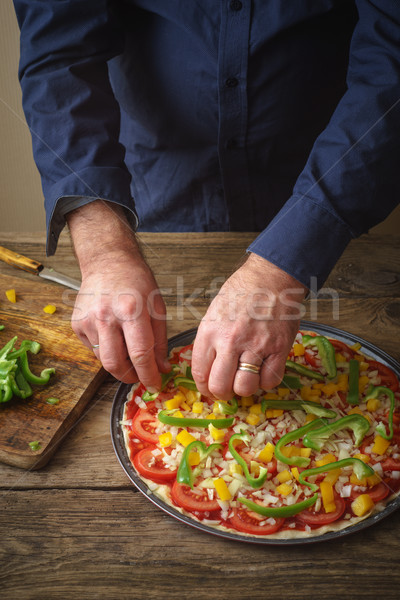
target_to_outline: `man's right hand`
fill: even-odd
[[[107,371],[122,382],[131,383],[140,380],[150,391],[160,389],[161,383],[160,372],[167,372],[170,367],[167,360],[166,309],[153,275],[141,254],[140,249],[121,209],[104,201],[98,200],[68,213],[67,218],[82,274],[82,285],[76,301],[72,319],[72,328],[85,345],[93,349]]]

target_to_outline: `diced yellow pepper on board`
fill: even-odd
[[[373,500],[371,498],[368,494],[361,494],[352,502],[351,507],[352,510],[355,515],[360,517],[363,516],[373,508],[374,504]]]
[[[46,314],[52,314],[56,312],[56,306],[54,305],[49,304],[44,307],[43,310]]]
[[[6,296],[9,301],[13,303],[16,303],[16,293],[15,289],[9,289],[5,291]]]
[[[376,435],[374,440],[374,444],[372,448],[372,452],[376,454],[381,455],[385,454],[385,453],[388,448],[390,444],[390,440],[387,440],[380,436],[381,435]]]
[[[221,478],[218,478],[213,480],[214,485],[218,495],[221,501],[227,501],[231,499],[232,497],[227,485],[225,481]]]
[[[177,434],[176,438],[179,443],[186,447],[187,446],[192,442],[196,440],[196,438],[186,430],[183,429]]]
[[[274,454],[274,445],[270,442],[268,442],[265,446],[263,450],[259,453],[257,458],[262,461],[262,462],[267,463],[271,461]]]

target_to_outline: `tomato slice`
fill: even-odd
[[[333,339],[329,340],[335,349],[337,351],[346,357],[347,359],[348,360],[354,357],[355,353],[353,349],[351,349],[348,345],[343,342],[339,340]]]
[[[173,470],[173,471],[168,468],[163,461],[161,455],[157,456],[152,455],[155,447],[151,446],[138,452],[133,459],[133,464],[138,472],[144,477],[152,480],[157,483],[164,483],[176,479],[177,469]]]
[[[335,495],[335,501],[336,507],[335,511],[328,513],[325,512],[323,508],[319,512],[315,512],[311,510],[305,510],[300,513],[295,517],[297,521],[304,525],[308,525],[313,528],[314,527],[319,527],[333,522],[339,519],[344,513],[346,508],[346,504],[344,499],[337,495]]]
[[[317,353],[309,349],[305,349],[304,356],[307,363],[315,369],[317,369],[321,366],[321,362],[318,358],[318,357]]]
[[[242,532],[254,535],[268,535],[274,533],[280,529],[285,521],[285,518],[274,518],[275,523],[265,523],[261,525],[259,524],[266,520],[264,516],[251,512],[245,508],[235,508],[233,516],[229,520],[229,524],[235,529]]]
[[[398,391],[399,386],[399,382],[397,377],[395,373],[388,367],[382,363],[372,360],[367,360],[370,370],[378,370],[379,375],[381,379],[381,385],[390,388],[394,392]]]
[[[381,462],[381,464],[383,471],[400,471],[400,460],[390,457]]]
[[[140,409],[133,418],[131,426],[131,436],[137,436],[140,440],[148,442],[155,445],[158,443],[158,436],[155,432],[158,422],[153,414],[144,409]]]
[[[175,481],[171,489],[171,495],[173,502],[188,512],[212,512],[221,509],[216,498],[210,500],[206,490],[205,489],[197,488],[193,490],[188,486],[184,484],[181,484]]]
[[[389,486],[384,483],[385,482],[381,482],[365,491],[357,490],[352,489],[350,499],[354,499],[360,495],[366,493],[370,496],[374,503],[378,502],[388,496],[391,490],[390,490]]]

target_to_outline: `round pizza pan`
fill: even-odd
[[[123,469],[134,486],[150,501],[166,513],[181,522],[209,534],[227,539],[264,545],[298,545],[326,541],[339,538],[365,529],[377,523],[388,516],[400,507],[400,495],[389,502],[382,511],[344,529],[304,538],[284,539],[277,539],[259,536],[252,537],[226,531],[218,530],[195,520],[183,514],[153,494],[138,475],[132,465],[125,448],[123,433],[120,423],[123,417],[124,405],[132,384],[121,383],[114,398],[111,414],[111,434],[113,446],[118,459]],[[312,330],[322,335],[330,336],[349,344],[360,343],[362,352],[370,357],[383,363],[390,367],[400,379],[400,364],[386,353],[370,343],[357,336],[333,327],[306,321],[301,321],[300,328],[304,330]],[[169,351],[174,347],[187,345],[194,340],[197,329],[193,328],[170,338],[168,347]]]

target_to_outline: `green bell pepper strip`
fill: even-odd
[[[238,402],[237,400],[234,396],[230,401],[226,402],[217,400],[217,404],[221,413],[226,414],[232,414],[232,415],[236,413],[238,409]]]
[[[389,434],[387,434],[384,423],[379,423],[376,428],[376,432],[382,437],[387,440],[391,440],[393,437],[393,416],[395,405],[395,399],[394,394],[392,390],[386,387],[382,386],[378,386],[368,390],[365,400],[366,403],[370,399],[374,399],[384,394],[388,396],[390,401],[390,407],[388,421],[389,430]]]
[[[352,465],[353,467],[353,471],[360,480],[365,477],[369,477],[375,474],[374,469],[358,458],[348,458],[337,461],[318,467],[304,470],[299,473],[299,483],[308,486],[313,492],[317,491],[319,487],[317,484],[305,481],[305,478],[332,470],[339,469]]]
[[[18,357],[17,362],[22,374],[28,382],[33,384],[40,385],[44,385],[48,383],[51,375],[55,373],[55,368],[49,368],[42,370],[41,374],[42,375],[38,376],[32,373],[29,367],[27,355],[26,351]]]
[[[187,389],[195,391],[198,391],[197,387],[193,379],[188,378],[181,375],[178,375],[178,376],[174,378],[174,383],[176,387],[181,386]]]
[[[17,336],[15,336],[10,340],[9,340],[1,350],[0,348],[0,359],[6,359],[9,352],[11,352],[17,339]]]
[[[15,378],[16,384],[25,397],[26,398],[32,395],[33,392],[31,387],[23,375],[19,367],[17,367],[17,369],[15,373]]]
[[[346,400],[348,404],[353,405],[359,405],[359,361],[353,359],[349,360],[349,388]]]
[[[40,343],[33,341],[27,340],[23,340],[20,345],[20,347],[18,350],[14,350],[7,355],[7,359],[10,360],[15,359],[22,355],[24,352],[28,351],[34,354],[36,354],[40,351],[41,347]]]
[[[283,377],[281,384],[282,385],[290,389],[301,389],[303,386],[300,381],[299,377],[298,377],[291,375],[286,375],[286,373]]]
[[[263,399],[261,403],[261,408],[263,413],[267,409],[301,410],[303,410],[309,414],[313,414],[319,417],[323,417],[331,419],[337,417],[337,413],[334,410],[325,408],[317,403],[310,401],[297,400]]]
[[[6,359],[2,358],[4,359],[0,359],[0,378],[5,378],[11,373],[15,372],[17,368],[17,364],[16,360],[10,361]]]
[[[323,366],[327,372],[329,379],[333,379],[337,374],[337,370],[335,354],[335,350],[333,346],[329,340],[324,336],[315,336],[303,335],[302,343],[304,347],[310,346],[314,346],[317,348],[319,357],[321,360]]]
[[[164,390],[167,384],[176,376],[177,372],[179,372],[179,366],[174,364],[173,364],[170,372],[161,374],[161,390]]]
[[[0,403],[8,402],[12,398],[13,394],[13,392],[9,376],[6,379],[0,380]]]
[[[266,507],[258,504],[248,499],[242,498],[237,499],[248,508],[253,511],[264,516],[269,517],[285,518],[288,517],[293,516],[315,504],[318,498],[318,493],[315,493],[313,496],[306,500],[294,504],[281,507]]]
[[[181,427],[186,427],[184,426],[192,427],[207,428],[211,424],[218,429],[228,428],[234,423],[234,417],[223,419],[225,418],[219,419],[195,418],[177,417],[173,416],[174,410],[162,410],[158,415],[158,419],[163,423],[169,425]]]
[[[6,327],[4,325],[0,325],[0,331],[1,331]]]
[[[370,427],[369,421],[361,415],[356,414],[348,415],[332,423],[325,424],[325,425],[306,434],[303,439],[303,445],[311,448],[317,451],[321,450],[327,440],[335,433],[340,430],[349,428],[353,431],[355,438],[355,444],[358,448]]]
[[[325,381],[324,376],[320,373],[312,370],[291,360],[286,360],[286,368],[294,371],[303,376],[320,381]]]
[[[143,393],[142,398],[142,400],[145,402],[150,402],[156,400],[159,394],[159,392],[151,393],[147,390]]]
[[[202,468],[201,464],[214,450],[221,449],[222,445],[218,443],[214,443],[207,447],[205,443],[199,440],[195,440],[186,447],[182,455],[178,470],[176,480],[177,478],[178,483],[189,485],[193,490],[193,483]],[[193,470],[189,462],[189,455],[192,450],[197,450],[200,456],[200,463]]]
[[[246,432],[242,431],[239,433],[235,434],[230,437],[228,444],[229,450],[236,461],[242,468],[247,481],[251,487],[257,489],[261,487],[264,483],[266,479],[268,474],[268,470],[263,467],[260,467],[259,476],[257,477],[253,477],[248,470],[248,466],[246,462],[234,448],[234,441],[239,440],[245,442],[249,441],[249,436]]]
[[[277,460],[289,465],[294,465],[300,467],[308,466],[311,461],[309,458],[300,456],[286,457],[282,452],[282,448],[291,442],[299,439],[312,429],[322,425],[326,426],[327,422],[322,419],[317,419],[293,431],[286,434],[279,439],[275,446],[274,454]]]
[[[23,399],[25,399],[31,395],[32,394],[32,390],[29,385],[29,389],[25,389],[25,387],[20,388],[17,383],[14,374],[9,376],[10,384],[14,395]]]

